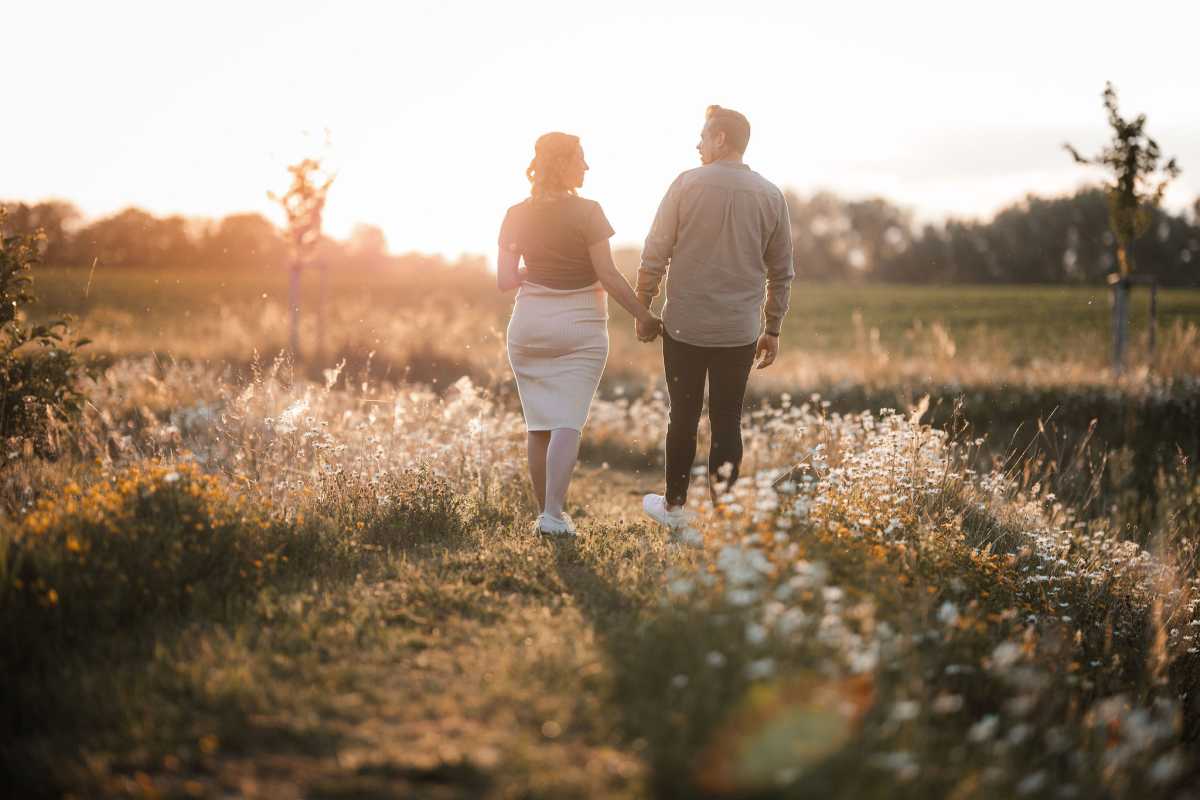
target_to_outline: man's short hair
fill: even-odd
[[[744,154],[746,150],[750,136],[750,125],[746,117],[739,112],[716,105],[710,105],[706,112],[706,121],[711,121],[712,130],[725,133],[725,140],[728,145],[739,153]]]

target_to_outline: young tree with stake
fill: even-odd
[[[287,235],[292,251],[291,275],[289,284],[290,330],[290,348],[294,357],[299,357],[299,281],[301,269],[311,264],[321,237],[322,215],[328,191],[337,175],[324,171],[320,158],[306,158],[288,167],[293,180],[287,191],[281,196],[269,191],[268,196],[283,207],[287,220]],[[323,303],[323,296],[318,302]]]
[[[1160,168],[1161,151],[1157,142],[1146,134],[1146,114],[1141,114],[1129,121],[1119,114],[1116,91],[1111,82],[1107,82],[1103,97],[1113,135],[1111,142],[1092,158],[1083,157],[1070,143],[1064,146],[1077,163],[1101,167],[1109,172],[1110,178],[1105,184],[1109,208],[1110,227],[1116,239],[1118,271],[1110,280],[1114,288],[1114,365],[1118,373],[1122,368],[1127,326],[1129,288],[1134,278],[1136,264],[1132,248],[1134,241],[1148,230],[1152,219],[1152,210],[1159,205],[1168,185],[1182,171],[1173,157]],[[1156,286],[1151,282],[1151,347],[1153,351]]]

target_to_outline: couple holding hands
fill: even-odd
[[[703,166],[680,173],[666,192],[645,242],[635,290],[615,266],[608,241],[614,232],[598,202],[577,196],[588,167],[578,137],[556,132],[541,135],[526,173],[531,183],[531,196],[508,210],[500,231],[497,281],[501,291],[518,290],[507,332],[508,357],[516,379],[527,429],[529,472],[539,508],[536,530],[547,535],[575,535],[575,526],[562,509],[579,450],[580,437],[608,355],[608,295],[635,317],[638,339],[649,343],[661,335],[670,410],[665,450],[665,494],[646,494],[642,509],[655,521],[675,531],[687,526],[686,504],[707,378],[711,435],[708,480],[716,501],[716,480],[733,485],[742,459],[741,418],[743,400],[751,368],[769,366],[775,359],[794,274],[788,210],[782,191],[743,163],[751,127],[743,114],[714,105],[708,108],[697,148]],[[650,309],[665,276],[667,295],[660,320]]]

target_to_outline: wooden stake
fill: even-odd
[[[290,348],[294,361],[298,362],[300,358],[299,339],[300,282],[300,264],[297,260],[292,266],[290,274],[289,291],[290,337]]]
[[[1109,276],[1109,282],[1113,289],[1113,371],[1118,375],[1122,374],[1124,363],[1124,356],[1127,334],[1128,300],[1129,296],[1129,281],[1123,276],[1115,273]]]

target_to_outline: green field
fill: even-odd
[[[849,376],[858,381],[885,380],[897,376],[952,380],[995,372],[998,379],[1009,380],[1031,366],[1039,376],[1087,380],[1108,363],[1111,318],[1109,290],[1100,287],[862,286],[797,283],[793,290],[779,373],[795,372],[796,385]],[[181,272],[176,275],[99,269],[95,272],[47,269],[39,273],[37,288],[45,312],[62,310],[79,316],[84,333],[98,340],[98,349],[118,355],[153,352],[182,358],[215,356],[244,361],[254,349],[266,355],[286,345],[287,276],[282,270],[231,274]],[[378,363],[404,364],[415,343],[445,353],[449,359],[488,367],[495,364],[497,333],[503,330],[512,296],[496,292],[491,275],[467,268],[432,267],[426,272],[333,274],[328,275],[326,360],[357,359],[374,349]],[[1200,325],[1200,290],[1174,290],[1159,292],[1158,354],[1168,372],[1189,374],[1198,363],[1189,354],[1188,326]],[[632,373],[652,367],[643,348],[635,348],[626,314],[612,303],[613,373]],[[1131,323],[1135,361],[1145,360],[1148,296],[1136,295]],[[301,301],[304,325],[313,326],[319,282],[316,273],[303,276]],[[301,347],[314,347],[315,327]]]

